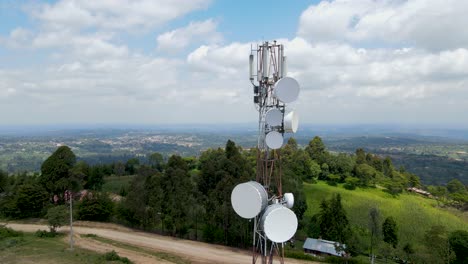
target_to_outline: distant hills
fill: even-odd
[[[200,124],[172,125],[88,125],[24,126],[0,126],[0,168],[9,172],[38,171],[40,165],[54,150],[60,144],[68,145],[85,161],[92,163],[123,161],[136,156],[141,158],[153,152],[159,152],[164,155],[177,154],[185,156],[197,156],[203,149],[223,147],[229,138],[245,148],[255,147],[257,139],[257,124],[229,124],[207,125]],[[397,167],[402,165],[409,171],[418,175],[424,184],[445,184],[451,179],[456,178],[468,185],[468,130],[458,129],[432,128],[365,125],[342,126],[305,124],[301,126],[295,137],[299,145],[305,146],[316,135],[321,136],[330,151],[353,153],[359,148],[383,156],[390,156]]]

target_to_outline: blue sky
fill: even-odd
[[[285,45],[288,58],[288,75],[297,79],[302,87],[299,101],[289,106],[299,112],[301,122],[327,124],[376,124],[429,125],[457,127],[468,127],[468,42],[468,2],[452,0],[368,0],[290,1],[138,0],[92,1],[88,0],[24,1],[0,1],[0,125],[94,123],[110,124],[121,123],[156,124],[175,123],[226,123],[255,122],[257,116],[247,75],[250,46],[275,39]]]

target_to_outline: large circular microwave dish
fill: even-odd
[[[290,103],[296,100],[297,100],[299,94],[300,88],[299,84],[298,83],[294,78],[288,77],[284,77],[279,80],[275,84],[273,92],[275,97],[284,103]]]
[[[289,240],[293,237],[297,230],[298,222],[297,218],[293,211],[284,206],[280,204],[274,204],[267,207],[261,219],[260,225],[268,239],[272,241],[277,243],[281,243],[285,242]]]
[[[278,149],[282,147],[283,143],[284,140],[282,135],[278,132],[276,131],[272,131],[268,133],[265,138],[266,145],[271,149]]]
[[[265,120],[268,125],[273,126],[279,126],[282,124],[283,118],[283,114],[280,110],[276,108],[271,108],[273,109],[268,110],[265,116]]]
[[[284,131],[288,133],[296,133],[298,128],[299,122],[298,114],[294,111],[291,111],[285,115],[284,120]]]
[[[291,193],[285,193],[284,196],[284,200],[286,204],[285,204],[287,208],[291,209],[294,205],[294,195]]]
[[[268,195],[265,189],[262,185],[257,182],[253,181],[249,181],[244,183],[238,184],[233,190],[231,194],[231,203],[234,210],[239,216],[246,219],[250,219],[255,217],[267,206],[268,202]]]

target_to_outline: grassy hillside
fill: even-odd
[[[444,225],[449,232],[457,229],[468,230],[468,212],[462,213],[456,210],[438,208],[436,200],[425,198],[415,194],[401,194],[396,198],[378,188],[347,190],[340,186],[336,187],[330,186],[323,182],[315,184],[304,184],[308,207],[306,214],[309,217],[319,212],[319,208],[321,200],[328,199],[335,193],[340,193],[342,197],[342,202],[351,224],[367,230],[369,209],[373,207],[378,207],[381,213],[382,220],[389,216],[393,216],[396,220],[399,227],[400,246],[410,241],[416,248],[421,247],[425,231],[434,225]]]

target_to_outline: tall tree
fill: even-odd
[[[4,192],[6,189],[6,187],[8,183],[8,177],[7,173],[6,173],[1,170],[0,171],[0,193]]]
[[[162,205],[162,209],[164,216],[164,225],[170,228],[173,235],[185,235],[188,229],[190,223],[189,214],[189,208],[194,201],[193,194],[193,189],[192,182],[188,173],[188,167],[184,159],[176,155],[174,155],[169,158],[166,170],[161,180],[161,186],[164,194],[164,204]]]
[[[366,159],[366,155],[365,151],[361,148],[359,148],[358,150],[357,148],[355,155],[356,153],[356,164],[365,164],[367,160]]]
[[[370,243],[370,247],[371,263],[374,263],[375,260],[374,249],[376,247],[379,240],[380,232],[380,212],[378,208],[374,207],[369,210],[369,228],[371,235]]]
[[[346,213],[341,203],[341,195],[336,193],[329,201],[323,200],[320,206],[320,212],[317,216],[320,228],[321,235],[325,239],[336,241],[344,244],[351,235],[349,226],[349,222],[347,218]]]
[[[397,236],[398,231],[398,227],[396,222],[392,216],[386,218],[382,225],[382,231],[384,243],[385,242],[389,244],[394,248],[396,248],[398,244],[398,234]]]
[[[384,175],[388,177],[392,177],[392,173],[394,169],[393,164],[390,158],[390,157],[387,156],[384,160],[382,166]]]
[[[317,161],[320,165],[325,162],[326,162],[326,156],[328,153],[326,149],[325,145],[320,137],[316,136],[309,142],[305,149],[306,151],[313,160]]]
[[[76,162],[76,156],[68,146],[61,146],[49,157],[45,160],[41,167],[41,171],[40,182],[49,193],[53,195],[57,195],[62,198],[66,189],[78,189],[80,184],[79,180],[72,175],[71,170]]]
[[[157,169],[158,171],[162,171],[164,166],[164,160],[163,156],[159,153],[155,152],[157,153],[152,153],[148,158],[150,166],[154,169]]]

